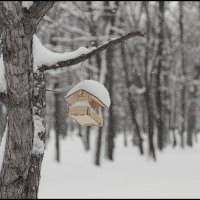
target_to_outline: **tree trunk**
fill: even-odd
[[[61,93],[55,93],[54,98],[55,96],[55,102],[54,119],[55,135],[56,139],[55,143],[56,151],[56,161],[60,162],[60,138],[61,136],[65,137],[66,135],[67,124],[66,121],[66,114],[65,105],[63,105],[64,101],[64,95]],[[58,80],[57,79],[54,85],[54,88],[55,90],[62,86],[61,85]]]
[[[66,135],[67,124],[66,121],[66,109],[67,111],[66,103],[64,101],[64,94],[59,92],[56,92],[54,96],[55,102],[55,107],[54,114],[55,124],[54,126],[55,130],[60,136],[65,137]],[[60,88],[62,84],[61,84],[59,80],[57,78],[55,85],[54,83],[54,88],[55,90]]]
[[[102,141],[103,128],[101,126],[98,130],[98,136],[96,142],[96,146],[95,161],[95,165],[100,166],[101,163],[100,162],[101,151]]]
[[[159,38],[158,51],[158,55],[157,55],[159,60],[158,61],[157,71],[156,78],[156,101],[158,113],[157,123],[158,131],[157,143],[160,150],[162,150],[164,146],[164,130],[163,125],[162,108],[162,101],[161,86],[162,88],[161,79],[161,74],[163,66],[162,63],[162,59],[164,38],[164,18],[165,2],[163,1],[159,1],[159,32],[158,36]]]
[[[90,149],[90,127],[87,127],[86,129],[85,142],[85,147],[86,151],[89,151]]]
[[[143,147],[143,140],[141,136],[140,129],[140,128],[137,121],[136,114],[136,103],[130,92],[131,91],[128,91],[128,101],[131,113],[131,115],[132,121],[135,127],[135,131],[137,138],[137,142],[141,156],[142,155],[144,154]],[[127,59],[125,49],[123,43],[121,46],[121,51],[122,57],[123,67],[125,71],[126,86],[128,89],[128,90],[130,89],[131,85],[130,81],[129,80],[129,73]]]
[[[127,130],[127,121],[128,120],[124,119],[125,123],[124,126],[125,126],[123,130],[124,140],[124,147],[128,147],[128,143]]]
[[[108,89],[110,96],[111,100],[111,104],[109,110],[108,128],[107,139],[107,157],[109,160],[113,160],[113,153],[115,145],[114,144],[115,133],[116,129],[114,111],[114,107],[113,103],[114,99],[113,88],[113,83],[114,79],[113,75],[114,72],[112,64],[113,54],[113,50],[108,48],[106,57],[107,63],[107,65],[109,84],[108,83],[109,87]]]
[[[62,132],[62,124],[60,122],[60,116],[59,118],[60,111],[59,113],[60,109],[59,98],[59,94],[55,93],[54,98],[55,96],[55,108],[54,113],[55,133],[55,141],[56,157],[56,161],[59,162],[60,162],[60,135]],[[57,89],[59,86],[58,80],[54,85],[54,89]]]
[[[147,85],[145,95],[147,109],[148,121],[148,135],[149,151],[149,155],[152,156],[153,159],[156,160],[156,157],[154,143],[154,126],[153,117],[154,119],[153,115],[152,104],[152,99],[150,90]]]
[[[34,74],[34,94],[33,99],[34,113],[33,111],[34,119],[35,130],[34,133],[34,140],[32,152],[31,157],[31,162],[30,160],[31,165],[29,169],[28,175],[26,183],[24,190],[25,198],[32,199],[36,199],[38,194],[39,188],[39,183],[41,174],[41,167],[43,159],[44,154],[44,150],[46,135],[45,113],[46,106],[45,99],[46,91],[44,77],[44,73],[42,72],[37,72],[35,73]],[[37,130],[37,124],[40,123],[40,128],[41,129]]]
[[[152,156],[153,159],[156,160],[156,157],[154,145],[154,123],[153,118],[154,120],[153,109],[152,97],[151,84],[151,77],[148,73],[149,69],[148,70],[149,64],[149,54],[150,48],[149,50],[150,36],[150,25],[149,6],[149,2],[145,1],[144,4],[145,11],[146,15],[146,25],[147,31],[146,29],[147,35],[146,37],[147,39],[145,51],[145,58],[144,62],[145,68],[145,78],[144,76],[145,81],[145,85],[146,89],[145,94],[145,99],[147,111],[147,117],[148,131],[149,155]]]
[[[6,107],[7,107],[8,123],[8,131],[6,141],[6,145],[3,164],[0,176],[0,198],[4,199],[13,198],[17,199],[20,198],[26,198],[25,192],[24,190],[28,176],[30,165],[31,154],[33,145],[33,138],[34,134],[33,121],[33,67],[32,44],[33,34],[28,34],[30,32],[19,19],[17,26],[5,28],[3,35],[3,54],[5,69],[8,101]]]
[[[182,76],[185,80],[186,78],[185,60],[184,50],[184,46],[183,48],[184,42],[184,35],[183,18],[183,6],[184,2],[180,1],[179,4],[179,24],[180,34],[181,58]],[[182,119],[181,134],[181,147],[184,148],[185,144],[184,134],[186,129],[186,91],[186,84],[184,80],[182,83],[181,100],[182,117],[183,121]]]
[[[197,119],[196,110],[198,110],[198,108],[197,103],[195,99],[194,98],[191,102],[188,111],[189,109],[188,115],[188,119],[187,134],[187,141],[186,141],[188,146],[192,147],[193,145],[193,140],[196,127]]]
[[[106,151],[106,157],[110,160],[112,161],[114,158],[113,153],[114,155],[114,149],[115,145],[114,142],[116,129],[114,111],[114,103],[113,105],[114,99],[114,90],[113,92],[114,75],[113,58],[114,56],[112,47],[111,47],[107,49],[106,53],[107,71],[107,79],[109,80],[108,89],[110,96],[111,100],[111,104],[109,110],[108,129],[106,141],[107,142]],[[109,9],[110,3],[109,5],[109,1],[105,1],[105,5],[107,8],[107,10],[105,12],[108,23],[112,24],[111,25],[111,27],[114,26],[115,22],[115,16],[110,7]],[[113,34],[113,30],[111,29],[109,34],[111,35]]]
[[[39,184],[41,164],[44,151],[44,143],[46,130],[44,117],[45,115],[45,90],[44,77],[42,72],[33,73],[33,34],[35,34],[38,23],[45,14],[52,6],[54,3],[53,1],[43,2],[34,2],[29,11],[25,8],[22,7],[22,3],[19,1],[8,2],[10,1],[2,1],[0,4],[0,25],[3,30],[2,39],[3,60],[4,60],[6,82],[7,88],[6,94],[7,126],[7,134],[6,141],[3,164],[0,174],[0,199],[24,199],[37,198]]]

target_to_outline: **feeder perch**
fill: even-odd
[[[108,109],[110,105],[110,99],[109,94],[105,87],[101,84],[98,82],[91,80],[83,80],[85,81],[81,82],[74,87],[69,91],[65,97],[65,99],[70,105],[68,111],[68,115],[75,120],[82,126],[96,126],[100,127],[103,126],[103,119],[101,115],[100,114],[100,107],[104,107]]]

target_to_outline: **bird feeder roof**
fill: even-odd
[[[67,98],[75,93],[80,90],[84,90],[97,98],[104,106],[105,104],[105,107],[109,108],[111,102],[109,94],[107,90],[104,86],[104,85],[96,81],[92,80],[86,80],[82,81],[76,85],[69,91],[65,97],[66,98]]]

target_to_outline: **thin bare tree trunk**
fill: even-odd
[[[162,98],[161,89],[162,85],[161,80],[162,67],[163,69],[162,59],[164,38],[164,19],[165,3],[164,1],[160,1],[158,2],[159,6],[159,33],[158,37],[159,37],[158,51],[158,55],[157,55],[159,60],[158,61],[157,71],[156,78],[156,101],[158,112],[157,124],[158,128],[158,134],[157,141],[158,147],[161,151],[163,149],[164,145],[164,128],[163,119]]]
[[[107,72],[108,85],[108,89],[110,96],[111,100],[111,104],[109,110],[108,128],[107,137],[106,156],[110,161],[114,160],[114,150],[115,146],[114,141],[116,129],[115,119],[114,112],[114,103],[113,105],[114,99],[114,90],[113,86],[114,82],[114,72],[113,59],[114,57],[113,48],[108,48],[106,52],[107,71],[108,73]],[[108,24],[109,23],[112,25],[110,26],[114,26],[115,22],[115,16],[113,13],[111,8],[109,8],[110,4],[109,1],[105,1],[105,5],[107,8],[106,12],[105,12],[107,15]],[[109,34],[111,35],[114,33],[112,29],[111,29]]]
[[[86,134],[86,150],[89,151],[90,149],[90,127],[87,127]]]
[[[180,1],[179,4],[179,22],[180,36],[181,54],[181,59],[182,75],[185,80],[186,78],[185,61],[184,49],[183,44],[184,46],[184,33],[183,16],[183,8],[184,2]],[[186,129],[186,96],[186,84],[183,80],[182,84],[181,99],[182,118],[181,133],[181,147],[184,148],[185,144],[184,134]]]
[[[66,110],[67,110],[65,106],[64,98],[64,94],[60,92],[55,92],[54,95],[55,106],[54,113],[54,121],[55,135],[56,141],[55,139],[56,157],[56,161],[60,162],[60,137],[62,136],[63,138],[66,137],[67,128],[66,117]],[[57,77],[55,81],[54,88],[55,90],[59,90],[60,87],[61,89],[61,82],[58,77]]]
[[[144,154],[143,145],[143,140],[141,136],[140,128],[137,121],[136,114],[136,103],[130,92],[131,91],[128,91],[128,101],[131,113],[132,122],[133,122],[135,128],[135,132],[137,137],[137,142],[141,156],[142,155]],[[129,78],[129,73],[127,59],[125,49],[123,44],[121,44],[121,51],[122,57],[123,67],[125,71],[126,86],[129,90],[130,89],[131,85]]]
[[[196,116],[197,118],[196,114],[197,102],[194,100],[192,100],[189,107],[188,118],[187,136],[186,139],[187,145],[191,147],[193,146],[193,139],[195,131],[196,125],[196,118],[197,120]]]
[[[101,149],[102,145],[102,139],[103,129],[101,126],[98,130],[98,134],[96,142],[96,146],[95,161],[95,165],[100,166],[101,162],[100,164]]]
[[[146,19],[147,37],[146,35],[147,41],[145,51],[145,84],[146,90],[144,95],[145,97],[146,106],[147,110],[148,130],[148,140],[149,146],[148,144],[149,150],[149,155],[155,160],[156,160],[156,156],[154,144],[154,121],[152,97],[151,84],[151,79],[148,73],[149,59],[149,53],[150,31],[150,23],[149,6],[149,2],[145,1],[144,4],[144,6],[146,14]]]

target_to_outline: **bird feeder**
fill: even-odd
[[[100,83],[96,81],[90,80],[83,80],[85,81],[81,82],[74,87],[69,91],[65,97],[65,99],[70,105],[68,111],[68,115],[75,120],[82,126],[96,126],[100,127],[103,126],[103,119],[100,113],[100,107],[104,107],[108,109],[110,105],[110,99],[109,94],[105,87]]]

